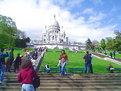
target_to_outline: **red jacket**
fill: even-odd
[[[38,78],[39,77],[36,72],[37,71],[33,70],[33,68],[25,68],[20,71],[18,76],[17,81],[28,84],[33,84],[33,80],[32,82],[33,77]]]

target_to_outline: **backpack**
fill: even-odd
[[[40,85],[40,78],[35,78],[34,75],[34,68],[33,71],[33,84],[34,88],[38,88]]]
[[[40,78],[33,78],[33,84],[34,88],[38,88],[40,85]]]

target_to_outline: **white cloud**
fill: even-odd
[[[9,16],[15,21],[18,28],[19,29],[25,31],[30,38],[33,39],[39,39],[42,32],[43,31],[45,30],[45,25],[48,25],[51,20],[52,19],[54,14],[56,14],[56,18],[58,21],[60,25],[60,27],[63,26],[66,33],[70,40],[71,41],[77,41],[84,42],[89,38],[93,40],[99,40],[102,38],[109,36],[113,36],[113,31],[116,26],[112,26],[111,24],[110,26],[98,27],[101,25],[100,20],[104,19],[105,18],[105,14],[101,13],[101,12],[95,15],[90,16],[88,21],[85,20],[85,17],[81,16],[80,16],[77,18],[74,17],[77,15],[70,13],[70,11],[58,6],[59,5],[54,5],[52,1],[54,0],[42,0],[38,1],[32,0],[5,0],[2,2],[0,2],[0,14],[4,15]],[[87,11],[85,10],[84,12],[85,14],[89,12],[90,14],[94,12],[94,10],[92,9],[87,9]],[[62,0],[61,3],[64,4],[65,4],[64,0]],[[73,0],[74,3],[75,0]],[[80,0],[82,1],[84,0]],[[77,4],[76,2],[75,4]]]
[[[80,7],[81,6],[81,2],[82,3],[86,0],[49,0],[53,2],[53,4],[56,4],[63,7],[67,9],[71,9],[76,7]]]
[[[103,1],[101,0],[91,0],[94,4],[95,5],[103,5]]]
[[[95,13],[93,9],[94,8],[89,8],[85,9],[83,12],[82,10],[82,14],[90,14],[94,15]]]
[[[104,13],[100,12],[99,13],[93,16],[90,16],[89,19],[89,23],[90,23],[94,22],[99,21],[105,18],[106,16]]]

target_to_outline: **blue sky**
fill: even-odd
[[[95,40],[100,40],[103,38],[110,37],[114,37],[114,30],[120,30],[121,28],[121,5],[121,0],[0,0],[0,14],[5,15],[10,17],[15,21],[18,28],[19,29],[26,32],[28,36],[32,39],[39,39],[41,34],[45,31],[45,25],[49,25],[54,14],[56,14],[56,18],[60,25],[60,27],[63,26],[67,36],[68,36],[70,41],[72,41],[85,42],[89,37],[92,41]]]

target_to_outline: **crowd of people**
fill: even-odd
[[[8,52],[4,53],[4,49],[1,49],[0,56],[0,83],[3,83],[4,79],[4,74],[5,70],[7,72],[11,72],[12,70],[11,71],[12,66],[14,67],[13,72],[18,72],[19,70],[19,74],[17,80],[22,83],[22,91],[34,91],[36,90],[34,86],[33,85],[33,78],[39,78],[39,77],[36,71],[35,71],[31,60],[34,59],[32,60],[37,60],[38,56],[38,52],[42,52],[45,50],[42,48],[35,48],[34,51],[30,51],[25,49],[21,51],[25,51],[26,53],[26,55],[22,55],[19,53],[18,52],[17,57],[14,58],[14,49],[12,48],[8,54]],[[68,63],[68,57],[65,51],[66,50],[62,50],[60,55],[58,65],[60,69],[60,73],[62,76],[66,74],[66,66]],[[85,73],[93,73],[92,66],[92,54],[87,51],[83,58],[84,58],[85,62]],[[51,70],[51,67],[50,69],[49,64],[46,64],[44,69],[48,74]],[[110,72],[113,72],[114,69],[112,65],[110,63],[109,68]],[[8,61],[5,61],[6,57],[8,57],[7,60]],[[21,66],[21,71],[20,68],[20,64]],[[24,60],[23,58],[24,56]]]
[[[31,59],[32,59],[36,60],[38,57],[38,52],[41,52],[45,50],[42,48],[35,48],[34,51],[29,51],[26,49],[25,49],[21,51],[25,51],[25,55],[22,55],[19,53],[18,52],[16,58],[14,55],[14,50],[13,48],[8,50],[7,49],[3,49],[2,47],[0,54],[0,84],[3,83],[4,83],[4,75],[5,71],[8,72],[19,72],[19,74],[17,80],[22,83],[22,91],[34,91],[36,90],[34,86],[33,85],[32,79],[34,78],[38,78],[40,76],[38,76],[36,71],[34,70],[33,65]],[[7,51],[10,51],[9,54]],[[4,51],[6,51],[6,52],[5,54]]]

